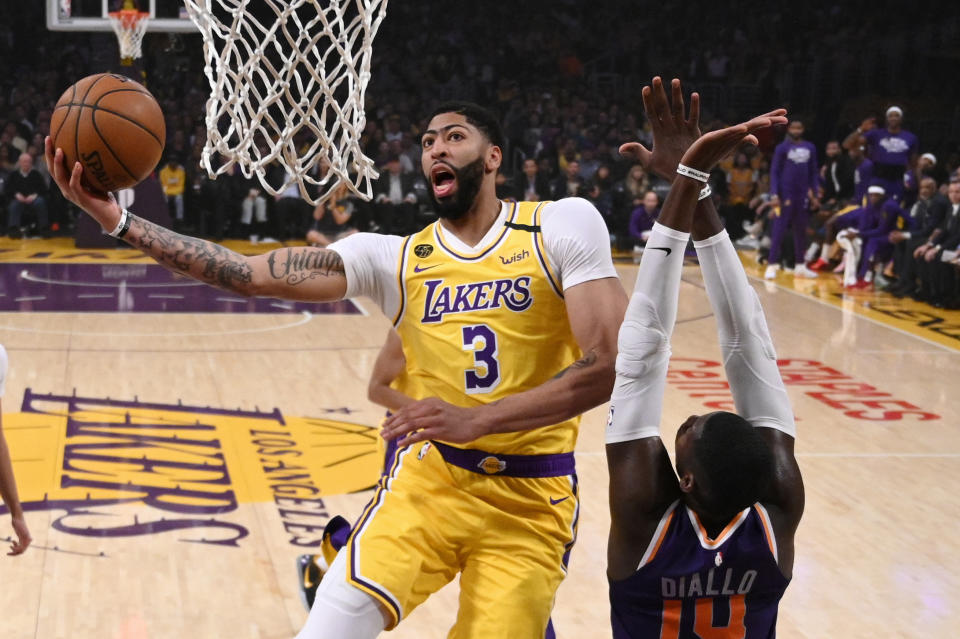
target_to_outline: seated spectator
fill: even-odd
[[[330,197],[314,207],[312,215],[313,221],[310,228],[306,234],[306,242],[312,246],[324,247],[342,238],[357,232],[355,221],[353,217],[356,208],[356,200],[352,197],[346,184],[341,184],[334,189]]]
[[[373,213],[374,222],[380,232],[403,235],[412,231],[416,213],[417,196],[415,192],[413,173],[402,173],[402,165],[397,155],[390,155],[379,177],[373,186]]]
[[[897,281],[887,290],[899,298],[911,296],[917,292],[917,266],[912,254],[920,247],[927,243],[930,237],[943,221],[950,206],[949,200],[937,191],[937,184],[932,177],[924,177],[920,183],[917,200],[911,207],[905,219],[905,228],[891,231],[889,239],[894,246],[893,253],[893,273]]]
[[[748,156],[742,151],[736,154],[733,164],[726,176],[727,188],[726,202],[720,208],[720,213],[725,222],[728,233],[734,241],[740,238],[745,234],[743,223],[751,220],[752,212],[748,205],[756,192],[758,173],[750,165]]]
[[[927,302],[937,307],[957,306],[956,285],[957,285],[955,264],[960,248],[960,182],[950,182],[948,189],[949,207],[941,223],[933,232],[924,244],[917,248],[913,256],[916,263],[919,280],[919,290],[912,298]]]
[[[579,163],[576,159],[567,162],[565,171],[555,179],[551,186],[551,200],[558,200],[567,197],[574,197],[578,195],[584,182],[583,178],[580,176]]]
[[[8,212],[7,227],[10,238],[19,238],[23,236],[22,226],[24,213],[32,213],[36,218],[35,227],[44,236],[49,235],[48,222],[48,214],[46,198],[47,187],[40,173],[33,167],[34,161],[32,155],[23,152],[18,158],[18,170],[14,171],[8,176],[4,187],[8,202]]]
[[[307,224],[312,208],[308,202],[302,197],[298,182],[294,180],[283,189],[280,194],[275,196],[274,210],[274,217],[272,227],[275,239],[282,242],[292,237],[300,236],[302,230]],[[293,179],[292,175],[287,169],[283,177],[287,182]],[[264,237],[262,241],[267,242],[271,240]]]
[[[634,251],[637,252],[641,251],[647,240],[660,211],[660,201],[655,192],[649,190],[643,197],[641,205],[637,207],[632,211],[629,223],[629,235],[634,241]]]
[[[613,200],[616,216],[623,221],[625,226],[629,221],[629,217],[633,209],[641,205],[645,194],[649,190],[650,182],[642,164],[634,164],[629,169],[626,176],[613,187]]]
[[[550,186],[548,181],[545,177],[541,175],[537,161],[532,158],[528,158],[523,162],[522,172],[515,180],[515,195],[519,201],[540,201],[550,199]]]
[[[893,199],[887,197],[885,187],[876,183],[868,188],[868,204],[850,213],[851,219],[856,219],[856,225],[848,227],[837,234],[837,241],[845,252],[844,287],[848,288],[865,289],[872,288],[875,268],[882,265],[889,256],[892,250],[889,235],[902,211]]]
[[[243,175],[238,166],[234,165],[231,170],[231,175],[234,185],[234,190],[242,197],[241,204],[241,212],[239,220],[241,237],[247,236],[250,242],[255,244],[259,241],[259,237],[266,232],[267,224],[267,201],[263,194],[262,187],[255,175],[247,178]],[[254,218],[257,223],[254,227]]]

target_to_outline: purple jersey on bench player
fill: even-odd
[[[691,639],[706,637],[735,637],[739,639],[774,639],[778,603],[789,583],[778,567],[776,543],[767,511],[759,503],[739,513],[715,539],[710,539],[694,512],[677,501],[665,513],[635,573],[626,579],[610,582],[611,615],[614,639],[638,639],[652,637],[662,639]]]

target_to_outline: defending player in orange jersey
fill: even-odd
[[[689,119],[685,114],[679,80],[673,81],[671,102],[659,78],[643,90],[644,104],[654,132],[653,153],[634,143],[621,148],[673,183],[640,264],[635,288],[620,332],[617,374],[606,433],[612,520],[607,558],[614,639],[707,639],[766,639],[774,637],[779,600],[791,579],[794,557],[794,536],[804,508],[803,484],[794,454],[795,424],[761,306],[711,201],[705,180],[716,162],[743,142],[756,142],[750,132],[785,121],[783,110],[773,111],[741,125],[699,135],[699,99],[694,93]],[[676,432],[676,473],[660,436],[661,411],[670,353],[670,339],[675,322],[684,249],[692,236],[718,329],[723,361],[738,414],[721,412],[690,416]]]

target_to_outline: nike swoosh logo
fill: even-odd
[[[438,264],[421,268],[419,264],[417,264],[414,268],[414,273],[418,273],[434,268],[435,268],[440,265]]]
[[[559,499],[549,498],[550,504],[552,505],[556,505],[568,499],[570,497],[568,496]]]
[[[668,247],[649,247],[655,250],[663,250],[668,256],[672,251],[672,249]]]

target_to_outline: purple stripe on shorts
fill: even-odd
[[[432,441],[447,463],[475,473],[514,477],[541,478],[571,475],[575,473],[575,462],[573,452],[544,455],[519,455],[497,454],[475,449],[463,449]]]
[[[384,496],[389,490],[390,481],[395,477],[400,465],[401,455],[397,455],[389,474],[385,473],[381,475],[380,481],[376,491],[362,517],[354,526],[349,542],[351,546],[350,562],[349,567],[351,579],[378,594],[382,600],[394,610],[398,624],[403,617],[402,611],[393,596],[375,584],[363,578],[359,570],[356,545],[358,536],[362,535],[364,528],[382,504]]]

